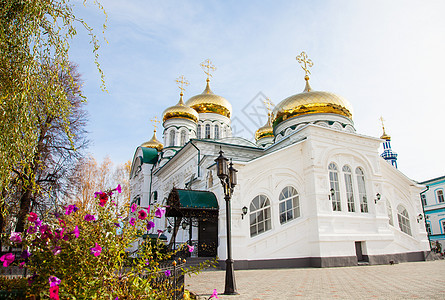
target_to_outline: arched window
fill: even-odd
[[[201,137],[201,125],[197,125],[197,139],[200,139]]]
[[[365,183],[365,178],[364,173],[362,169],[358,167],[357,169],[356,167],[356,172],[358,187],[359,196],[360,202],[360,206],[361,212],[368,212],[368,207],[366,190]]]
[[[183,146],[186,142],[186,132],[184,129],[182,132],[181,130],[180,142],[180,146]]]
[[[257,195],[252,201],[250,205],[250,236],[252,237],[271,229],[271,218],[270,201],[266,196],[262,195]]]
[[[175,146],[175,132],[176,131],[172,130],[170,132],[170,141],[169,145],[171,146]]]
[[[215,139],[219,139],[220,134],[219,129],[219,127],[220,126],[216,125],[214,127],[214,137]]]
[[[332,189],[335,191],[331,198],[332,203],[333,211],[341,211],[341,205],[339,187],[338,174],[338,170],[337,166],[333,163],[330,163],[328,167],[329,173],[330,185],[330,189]]]
[[[438,203],[443,203],[444,201],[444,196],[443,191],[444,190],[441,189],[437,190],[436,194],[437,196]]]
[[[346,187],[346,191],[348,210],[350,212],[355,212],[354,194],[353,192],[352,173],[351,169],[349,166],[345,165],[346,166],[343,166],[342,170],[344,173],[345,183]]]
[[[394,226],[393,221],[392,210],[390,202],[387,199],[386,204],[387,208],[387,212],[389,220],[389,224],[393,226]]]
[[[205,126],[205,137],[206,139],[210,139],[210,126],[211,125],[207,124]]]
[[[299,197],[297,190],[295,188],[288,186],[283,189],[280,194],[279,199],[280,223],[282,224],[300,216]]]
[[[409,217],[407,210],[401,205],[399,205],[398,208],[398,220],[399,226],[401,231],[409,235],[411,235],[411,233]]]

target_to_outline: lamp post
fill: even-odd
[[[230,162],[230,167],[228,167],[228,160],[223,154],[223,152],[220,148],[219,157],[215,159],[217,171],[217,175],[221,181],[224,193],[226,204],[226,218],[227,240],[227,252],[226,267],[225,288],[224,295],[237,295],[236,287],[233,264],[231,244],[231,204],[230,202],[233,190],[237,183],[237,178],[236,174],[237,170],[233,166],[232,162]]]

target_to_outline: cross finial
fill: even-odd
[[[203,61],[200,65],[203,70],[207,76],[207,82],[211,81],[210,80],[210,77],[212,77],[211,71],[215,71],[216,69],[216,68],[208,58],[207,60]]]
[[[309,59],[308,58],[307,54],[303,51],[301,54],[296,57],[297,61],[300,63],[302,68],[305,72],[305,80],[308,81],[309,79],[309,74],[311,74],[308,68],[313,66],[313,62]]]
[[[385,131],[384,125],[384,121],[385,121],[382,116],[378,119],[381,121],[382,125],[383,131]]]
[[[152,119],[151,120],[152,124],[153,123],[154,130],[156,133],[157,124],[161,123],[160,122],[157,118],[157,116],[156,116]]]
[[[180,95],[183,96],[183,91],[185,90],[185,86],[188,86],[189,84],[189,83],[182,74],[181,76],[176,79],[176,82],[181,91]]]
[[[268,112],[268,115],[270,115],[271,111],[271,109],[274,105],[269,98],[265,98],[267,99],[263,100],[264,103]]]

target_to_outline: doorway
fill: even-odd
[[[206,220],[207,221],[200,221],[198,231],[198,257],[217,257],[218,235],[218,223]]]
[[[366,257],[367,256],[363,255],[363,251],[364,243],[366,243],[361,241],[357,241],[355,242],[355,246],[357,261],[360,262],[367,262]]]

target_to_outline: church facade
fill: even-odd
[[[391,150],[390,137],[384,132],[381,138],[366,136],[356,132],[352,118],[352,108],[347,100],[333,93],[312,90],[309,81],[308,65],[312,65],[303,52],[298,58],[306,72],[304,90],[281,101],[269,114],[265,125],[257,130],[254,143],[242,138],[232,136],[230,119],[233,108],[228,100],[213,93],[210,87],[210,72],[213,67],[208,60],[202,64],[207,74],[207,85],[202,93],[183,101],[183,77],[179,81],[181,85],[180,101],[163,112],[163,143],[157,140],[156,136],[136,149],[131,172],[131,194],[133,201],[144,207],[155,204],[168,206],[166,215],[156,221],[156,229],[163,230],[169,244],[173,246],[184,241],[197,247],[192,256],[216,256],[223,261],[226,257],[226,215],[224,194],[216,172],[215,159],[221,150],[238,171],[238,181],[231,200],[232,236],[232,252],[236,268],[323,267],[425,260],[430,249],[424,222],[417,221],[423,215],[420,193],[423,187],[401,173],[396,166],[397,155]],[[379,155],[379,146],[384,143],[384,153]]]

